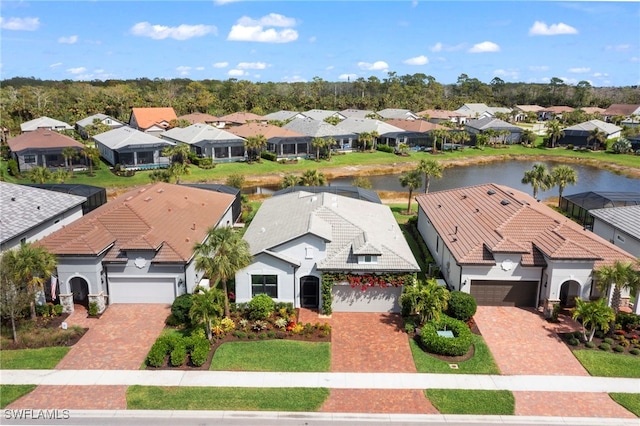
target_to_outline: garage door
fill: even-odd
[[[538,281],[502,281],[472,280],[470,290],[471,294],[475,297],[478,305],[495,306],[511,306],[534,307],[537,305],[537,291]]]
[[[332,308],[334,312],[400,312],[399,299],[402,289],[401,287],[394,287],[382,288],[372,287],[362,291],[360,287],[353,288],[349,285],[335,285],[332,289]]]
[[[156,279],[142,277],[133,279],[131,278],[109,278],[109,303],[165,303],[170,304],[175,300],[174,278],[162,279]]]

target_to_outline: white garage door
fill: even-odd
[[[332,308],[334,312],[392,312],[396,313],[400,312],[399,297],[402,291],[402,287],[392,287],[384,288],[372,287],[362,291],[360,287],[351,288],[351,285],[335,285],[332,289]]]
[[[163,303],[172,304],[175,298],[174,279],[172,278],[164,279],[139,277],[141,278],[109,278],[109,303]]]

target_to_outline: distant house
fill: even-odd
[[[599,120],[591,120],[586,122],[580,123],[563,129],[564,135],[558,139],[557,144],[562,146],[571,145],[579,147],[592,147],[596,149],[599,149],[597,141],[588,139],[594,129],[597,129],[605,134],[607,139],[612,139],[620,136],[622,128],[610,123]]]
[[[36,241],[68,225],[83,216],[82,205],[86,197],[55,192],[28,186],[14,184],[0,181],[0,252],[18,247],[22,243]]]
[[[131,116],[128,125],[133,128],[149,134],[156,135],[166,130],[170,127],[170,122],[177,119],[176,113],[172,107],[151,107],[149,108],[132,108]]]
[[[400,119],[390,119],[385,121],[386,123],[401,129],[406,133],[402,135],[406,140],[408,145],[412,147],[432,145],[432,138],[428,136],[429,132],[439,129],[444,130],[450,130],[446,127],[432,123],[423,119],[412,120]]]
[[[443,110],[437,110],[429,109],[416,113],[421,117],[430,122],[436,124],[440,124],[444,122],[449,122],[454,123],[458,125],[462,124],[465,120],[466,116],[460,113],[455,111]]]
[[[161,139],[169,141],[176,144],[181,143],[188,144],[197,155],[204,158],[210,158],[215,161],[240,161],[245,159],[246,153],[245,144],[246,140],[241,137],[222,129],[217,128],[207,124],[197,123],[185,128],[174,128],[165,132],[160,135]]]
[[[562,114],[565,113],[574,111],[574,108],[567,106],[552,106],[544,108],[538,112],[538,121],[545,121],[557,119],[562,119]]]
[[[579,109],[582,110],[585,114],[602,116],[603,114],[606,110],[605,108],[595,107],[583,107]]]
[[[302,112],[284,110],[280,110],[269,114],[267,114],[262,117],[267,123],[272,121],[285,123],[295,118],[305,118],[305,116]]]
[[[339,112],[343,115],[348,118],[362,118],[360,119],[368,118],[372,118],[379,119],[380,117],[372,110],[350,109],[346,109]]]
[[[396,119],[414,120],[421,119],[419,115],[407,109],[403,109],[388,108],[376,112],[383,120]]]
[[[528,116],[533,115],[537,118],[539,112],[544,110],[544,108],[538,105],[515,105],[514,110],[516,114],[515,117],[515,121],[526,121]]]
[[[152,169],[165,167],[169,167],[170,159],[162,155],[162,150],[167,147],[175,145],[174,143],[135,129],[128,127],[123,127],[96,135],[93,138],[96,146],[99,150],[101,155],[107,162],[113,166],[117,164],[126,169]]]
[[[262,135],[267,139],[267,145],[266,150],[276,154],[278,158],[299,157],[307,157],[311,152],[310,137],[288,129],[268,124],[252,122],[240,126],[232,127],[226,130],[245,139]]]
[[[607,122],[611,122],[615,117],[620,117],[629,118],[633,115],[637,116],[640,115],[640,104],[612,104],[606,109],[602,113],[603,120]]]
[[[471,135],[484,134],[491,130],[497,132],[495,138],[502,143],[512,144],[520,142],[523,129],[519,127],[499,119],[488,117],[476,120],[470,120],[465,123],[465,130],[471,134]],[[505,135],[500,135],[500,132],[505,132]]]
[[[306,117],[319,121],[323,121],[328,118],[335,118],[339,120],[343,120],[348,118],[337,111],[326,110],[316,109],[312,109],[301,113]]]
[[[215,123],[216,127],[221,128],[227,128],[239,126],[249,123],[260,123],[265,122],[264,117],[258,115],[253,113],[247,112],[236,112],[224,116],[218,117]]]
[[[57,256],[57,273],[60,293],[59,298],[66,313],[74,310],[74,303],[86,305],[91,302],[97,303],[100,312],[104,310],[106,304],[125,303],[154,303],[171,304],[176,297],[182,294],[191,293],[203,278],[203,274],[195,268],[194,244],[204,242],[209,229],[232,224],[232,205],[236,198],[234,195],[167,183],[155,183],[129,191],[38,242]]]
[[[59,168],[68,166],[62,153],[65,148],[71,148],[76,151],[76,156],[68,160],[74,164],[80,164],[85,161],[80,154],[84,148],[83,144],[70,137],[48,129],[40,128],[40,129],[29,131],[8,140],[8,145],[11,152],[11,157],[18,162],[18,167],[21,172],[25,172],[36,167]]]
[[[188,114],[178,117],[178,120],[185,120],[192,124],[200,123],[207,124],[213,124],[217,122],[219,117],[204,113],[196,112]]]
[[[110,129],[114,129],[119,128],[126,125],[110,116],[104,114],[98,113],[80,120],[75,123],[75,127],[76,131],[80,134],[83,139],[87,139],[89,136],[86,130],[87,126],[93,125],[97,122],[103,125],[110,127]]]
[[[378,144],[383,144],[395,147],[399,146],[399,144],[408,142],[407,138],[408,134],[405,130],[387,123],[379,120],[366,118],[362,119],[354,118],[347,118],[336,125],[340,132],[359,134],[377,132],[378,136],[373,142],[373,148]]]
[[[105,188],[90,185],[80,184],[55,184],[28,184],[27,186],[40,189],[57,192],[65,194],[74,195],[86,198],[82,205],[83,216],[107,202],[107,193]]]
[[[593,229],[594,218],[591,216],[590,211],[598,209],[640,205],[640,192],[593,191],[588,191],[576,194],[564,195],[560,200],[560,209],[570,217],[574,219],[586,229]]]
[[[500,113],[511,114],[511,108],[497,107],[490,107],[483,103],[467,103],[462,106],[455,111],[461,114],[466,118],[462,121],[464,122],[475,119],[481,119],[487,117],[494,118],[496,113]]]
[[[634,257],[542,203],[538,202],[527,194],[502,185],[486,184],[424,194],[416,197],[419,207],[418,228],[449,288],[469,293],[474,296],[479,305],[518,306],[544,309],[545,314],[550,315],[554,305],[572,306],[576,297],[586,300],[601,296],[594,283],[594,269],[620,261],[635,261]],[[623,306],[628,303],[628,293],[623,295]]]
[[[73,130],[73,127],[67,123],[54,119],[47,117],[41,117],[25,122],[26,123],[21,123],[20,127],[22,133],[35,131],[39,129],[58,131],[67,130]]]
[[[357,140],[357,134],[346,132],[339,128],[326,122],[306,117],[304,118],[294,118],[282,127],[284,128],[312,138],[318,137],[327,139],[332,137],[335,141],[335,145],[330,148],[340,150],[350,150],[352,147],[353,141]]]
[[[624,250],[636,258],[640,258],[640,205],[634,205],[632,206],[607,208],[590,210],[589,213],[593,218],[593,232],[598,235]]]
[[[413,275],[420,269],[388,206],[324,192],[312,193],[301,191],[274,196],[264,201],[242,238],[248,242],[253,259],[252,264],[236,273],[236,302],[246,302],[259,294],[267,294],[277,301],[293,303],[295,307],[318,309],[329,294],[322,289],[325,278],[330,282],[331,307],[334,312],[400,312],[399,297],[402,290],[401,282],[411,282]],[[374,276],[383,276],[382,284],[367,286]]]

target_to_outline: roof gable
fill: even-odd
[[[26,132],[8,140],[7,143],[9,147],[14,153],[19,153],[31,149],[62,149],[68,147],[76,148],[78,150],[85,149],[83,144],[70,137],[48,129],[43,128],[39,128],[33,131]]]
[[[150,108],[132,108],[132,115],[130,123],[134,120],[137,125],[137,127],[143,130],[149,129],[155,126],[165,129],[167,128],[170,121],[177,119],[176,113],[172,107],[154,107]]]
[[[27,132],[34,131],[38,129],[65,130],[73,130],[73,127],[68,124],[68,123],[45,116],[46,117],[40,117],[20,124],[21,132]]]
[[[144,132],[126,126],[115,129],[93,136],[94,140],[113,150],[116,150],[131,146],[137,146],[135,147],[146,146],[152,147],[155,146],[170,146],[175,144]]]

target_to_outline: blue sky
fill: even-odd
[[[497,76],[507,82],[547,82],[553,77],[562,78],[569,85],[585,80],[596,86],[640,85],[640,2],[470,1],[247,1],[211,0],[189,1],[4,1],[0,3],[1,51],[0,75],[4,79],[18,76],[57,80],[92,80],[148,78],[239,79],[280,82],[310,81],[316,76],[328,81],[344,81],[373,76],[384,79],[390,71],[399,75],[424,73],[445,84],[454,83],[462,73],[487,83]]]

